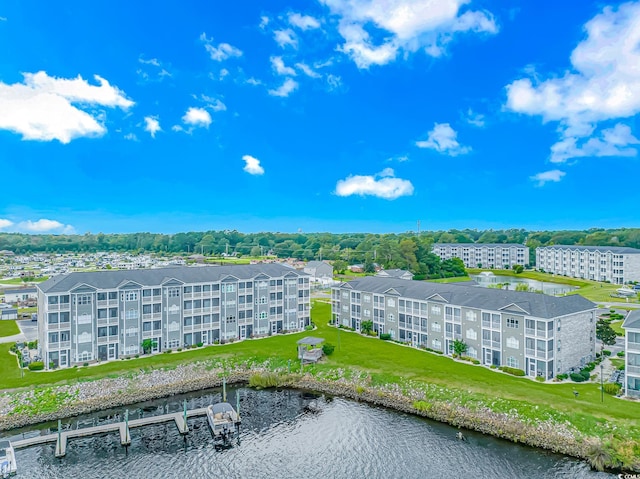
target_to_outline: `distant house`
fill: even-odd
[[[412,280],[414,276],[410,271],[399,269],[390,269],[388,270],[380,270],[376,275],[376,276],[388,278],[395,278],[399,279]]]
[[[312,276],[312,280],[333,279],[333,266],[327,262],[321,261],[309,261],[304,267],[303,271],[308,274]]]
[[[5,302],[10,303],[14,303],[26,301],[31,300],[37,300],[37,289],[34,287],[24,287],[26,288],[5,289]]]
[[[625,378],[624,391],[627,396],[634,397],[640,397],[640,310],[635,310],[629,313],[622,326],[625,331]]]
[[[364,273],[364,264],[353,264],[355,265],[350,265],[348,269],[352,272],[359,273]]]
[[[14,320],[18,319],[18,313],[17,309],[13,308],[2,308],[4,309],[0,309],[0,319],[3,320]]]

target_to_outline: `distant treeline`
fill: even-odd
[[[342,260],[349,264],[360,263],[367,265],[378,263],[386,267],[396,267],[408,269],[419,275],[436,276],[448,276],[459,269],[454,265],[445,264],[430,253],[431,245],[436,242],[471,243],[523,243],[530,247],[533,261],[536,247],[543,245],[561,244],[610,245],[640,248],[640,229],[593,229],[581,231],[547,231],[529,232],[523,229],[491,230],[482,231],[465,229],[444,231],[394,234],[268,233],[243,234],[237,231],[213,231],[170,234],[136,233],[128,234],[32,235],[13,233],[0,233],[0,250],[9,250],[19,254],[39,252],[93,252],[102,251],[176,253],[197,253],[208,255],[233,254],[255,256],[270,254],[280,257],[293,257],[305,260],[317,259]]]

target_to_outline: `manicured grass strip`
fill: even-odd
[[[25,284],[25,282],[21,279],[23,278],[12,278],[8,279],[0,279],[0,284],[21,285]],[[45,276],[46,277],[43,277],[33,278],[29,280],[29,283],[37,283],[45,281],[49,278]]]
[[[12,382],[16,380],[20,380],[21,375],[19,370],[16,356],[10,353],[9,351],[13,343],[2,343],[0,346],[0,379],[3,383],[6,381]]]
[[[425,281],[440,283],[453,283],[464,282],[473,281],[471,280],[473,279],[468,276],[463,276],[459,277],[453,277],[447,278],[431,279]]]
[[[0,337],[12,336],[20,333],[20,330],[15,320],[0,320]]]
[[[620,321],[612,321],[610,324],[611,328],[616,332],[617,336],[625,336],[625,333],[623,327],[622,329],[623,320],[618,320]]]

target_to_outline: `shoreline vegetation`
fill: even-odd
[[[322,393],[359,400],[413,414],[520,443],[587,460],[594,468],[640,472],[640,403],[605,395],[602,404],[599,386],[593,383],[542,384],[525,378],[518,378],[481,366],[327,326],[330,304],[315,300],[311,314],[317,330],[183,351],[51,372],[26,372],[22,380],[14,358],[3,351],[13,362],[13,369],[5,358],[0,388],[14,387],[0,395],[0,430],[7,430],[182,393],[218,387],[226,376],[228,384],[247,384],[253,387],[283,387],[312,390]],[[335,352],[320,363],[305,366],[302,373],[296,359],[296,341],[306,335],[319,336],[336,346]],[[16,378],[7,382],[7,375]]]

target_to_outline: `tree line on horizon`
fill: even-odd
[[[522,229],[486,230],[465,229],[461,230],[410,232],[395,234],[351,233],[279,233],[269,232],[244,234],[235,230],[192,232],[171,234],[149,233],[61,235],[33,235],[18,233],[0,233],[0,250],[10,250],[17,254],[79,252],[86,253],[102,251],[147,253],[220,255],[224,254],[255,257],[269,255],[307,260],[321,259],[343,261],[349,264],[360,263],[368,267],[377,263],[387,268],[394,267],[411,270],[414,274],[437,277],[445,277],[459,272],[458,265],[441,262],[439,258],[431,253],[432,243],[510,243],[525,244],[531,248],[531,264],[535,263],[535,247],[558,244],[624,246],[640,248],[640,228],[610,229],[594,229],[585,230],[529,231]]]

